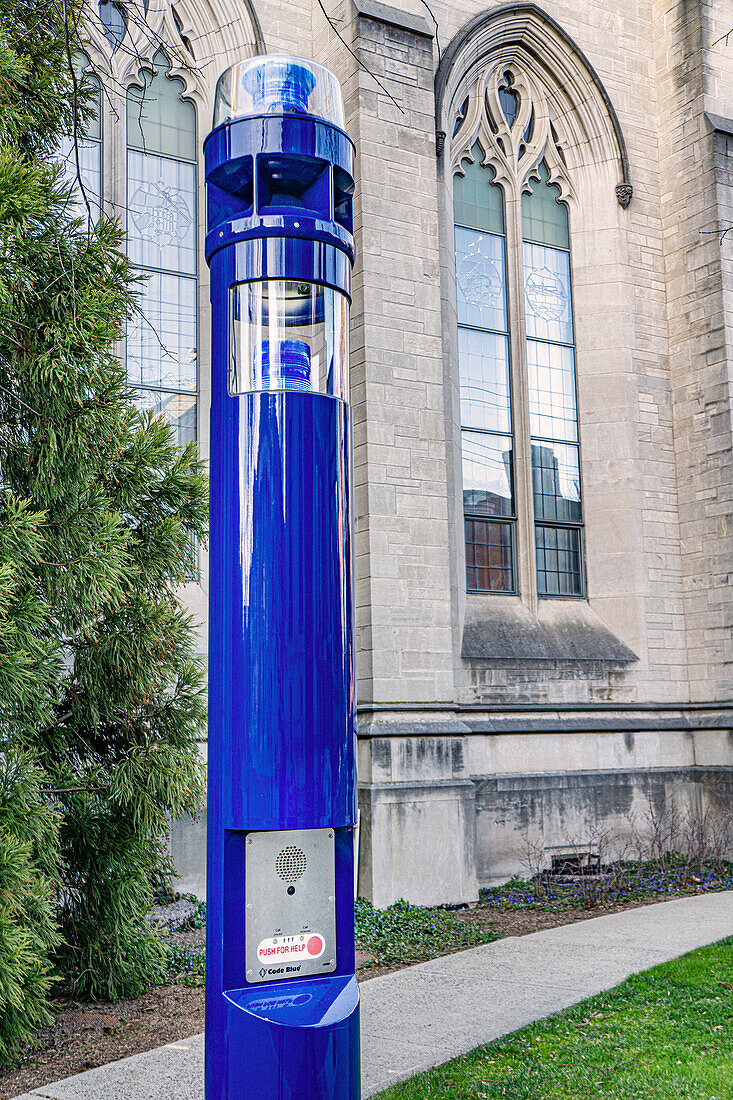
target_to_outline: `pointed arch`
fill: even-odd
[[[555,125],[562,130],[566,155],[578,161],[583,155],[597,162],[617,161],[619,177],[615,192],[621,206],[628,206],[632,193],[626,144],[618,117],[602,81],[584,53],[556,21],[534,3],[507,4],[474,17],[454,37],[444,52],[435,79],[436,123],[436,150],[440,157],[453,130],[452,120],[461,116],[467,98],[476,104],[478,86],[482,80],[488,88],[490,78],[507,70],[530,75],[535,84],[535,95],[545,102]],[[464,116],[459,127],[464,131],[472,120]]]
[[[127,15],[125,31],[118,45],[113,48],[106,36],[96,0],[89,0],[86,31],[93,49],[95,61],[120,89],[138,82],[140,69],[151,71],[152,57],[163,47],[169,62],[168,75],[183,81],[184,97],[193,99],[206,112],[213,103],[214,86],[219,72],[242,58],[266,52],[266,45],[253,0],[238,0],[234,6],[226,0],[149,0],[144,8],[141,0],[119,0]]]

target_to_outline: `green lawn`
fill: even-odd
[[[635,976],[610,991],[426,1073],[379,1093],[380,1100],[493,1100],[504,1097],[513,1100],[733,1100],[733,937]]]

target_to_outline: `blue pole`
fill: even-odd
[[[360,1094],[358,996],[354,958],[353,887],[356,808],[350,494],[351,428],[348,388],[348,329],[353,242],[353,145],[344,131],[341,92],[334,75],[315,63],[284,57],[259,57],[232,67],[219,79],[213,130],[205,142],[208,217],[206,251],[211,273],[212,333],[207,970],[206,997],[206,1100],[356,1100]]]

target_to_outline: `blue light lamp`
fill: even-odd
[[[312,387],[311,382],[311,364],[310,349],[305,341],[290,338],[279,341],[273,349],[275,353],[274,358],[279,365],[279,372],[283,390],[293,390],[310,391]],[[263,383],[270,380],[270,341],[265,339],[262,343],[261,360],[263,388],[270,388]]]
[[[272,57],[242,72],[242,85],[252,96],[252,109],[258,113],[282,115],[293,112],[305,115],[309,113],[308,100],[317,82],[313,70],[295,59],[286,57],[278,58]]]

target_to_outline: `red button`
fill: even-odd
[[[307,943],[307,949],[309,954],[315,956],[319,955],[323,951],[324,942],[320,936],[315,935],[310,937]]]

